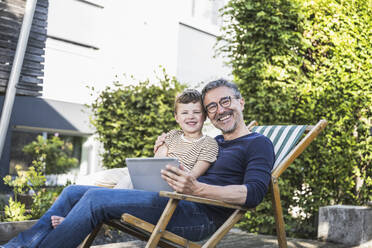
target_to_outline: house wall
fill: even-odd
[[[215,57],[215,51],[213,48],[216,42],[216,37],[218,34],[217,30],[204,29],[192,22],[183,20],[179,24],[178,38],[177,67],[177,78],[181,81],[194,85],[201,82],[204,84],[217,78],[224,77],[228,77],[231,69],[225,65],[221,57]]]
[[[218,32],[217,17],[211,14],[214,6],[206,6],[201,3],[215,1],[182,0],[178,1],[170,0],[153,1],[149,0],[125,1],[112,0],[100,1],[91,1],[102,6],[99,7],[75,0],[49,0],[48,38],[46,48],[45,80],[43,97],[58,100],[80,103],[89,103],[97,96],[87,87],[94,87],[97,92],[112,84],[116,75],[126,83],[132,83],[122,75],[133,76],[139,80],[154,79],[161,70],[158,66],[163,66],[169,74],[175,76],[181,81],[187,83],[191,86],[220,77],[228,77],[230,69],[224,66],[220,57],[214,58],[214,46]],[[70,41],[68,42],[55,39],[56,37]]]
[[[85,142],[82,146],[82,157],[79,174],[86,175],[101,170],[99,154],[100,146],[93,136],[94,129],[84,134],[84,125],[89,125],[86,121],[89,117],[89,112],[78,112],[84,104],[89,104],[96,98],[98,93],[118,79],[127,84],[146,79],[155,79],[161,70],[160,66],[166,69],[167,73],[192,87],[200,87],[200,83],[222,77],[229,77],[230,68],[224,66],[221,58],[214,56],[214,47],[220,21],[215,9],[223,4],[224,0],[207,1],[203,0],[134,0],[49,0],[47,37],[45,52],[44,82],[43,86],[42,99],[47,102],[55,102],[64,111],[59,111],[58,117],[65,120],[75,120],[80,127],[75,130],[73,126],[66,128],[64,132],[83,137]],[[26,126],[26,131],[41,132],[57,130],[55,115],[49,113],[44,115],[41,122],[25,124],[30,120],[36,120],[30,116],[22,124],[18,124],[18,131],[20,126]],[[1,174],[5,175],[9,167],[4,165],[10,161],[10,147],[1,160]],[[13,125],[8,133],[7,144],[11,147],[11,132],[15,130]],[[37,101],[29,101],[34,111],[39,111]],[[211,126],[207,125],[206,129],[210,135],[216,133]],[[123,75],[132,76],[137,80],[132,81]],[[61,180],[55,177],[55,181]],[[70,113],[77,113],[77,116]]]

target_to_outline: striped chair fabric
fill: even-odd
[[[274,146],[275,156],[275,162],[273,168],[276,168],[289,152],[293,149],[306,129],[307,125],[292,125],[284,126],[279,125],[275,126],[254,126],[251,130],[252,132],[256,132],[266,136],[271,140]]]

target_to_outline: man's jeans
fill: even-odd
[[[56,248],[60,247],[67,248],[76,248],[93,229],[100,223],[105,220],[114,219],[119,219],[123,213],[128,213],[145,220],[151,223],[156,224],[168,200],[167,198],[159,197],[157,193],[137,190],[115,189],[110,189],[92,186],[85,186],[73,185],[65,188],[54,204],[40,219],[32,228],[21,233],[3,246],[9,248],[17,247],[18,248],[25,247],[30,248],[37,247]],[[180,201],[172,218],[166,229],[191,240],[200,240],[208,236],[216,230],[216,226],[207,216],[202,205],[184,201]],[[51,225],[51,215],[63,216],[65,219],[60,225],[53,229]]]

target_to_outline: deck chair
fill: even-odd
[[[249,209],[236,205],[230,204],[220,201],[181,194],[174,192],[166,192],[160,191],[160,196],[169,198],[168,203],[156,226],[131,215],[123,213],[121,220],[111,220],[103,223],[96,227],[90,235],[86,238],[81,247],[89,247],[103,224],[117,228],[142,240],[148,240],[146,247],[155,247],[159,246],[164,248],[177,247],[215,247],[217,244],[241,218]],[[326,120],[321,120],[314,126],[297,126],[293,125],[287,126],[257,126],[257,121],[253,121],[247,126],[251,131],[260,133],[270,138],[274,146],[275,152],[275,161],[271,177],[270,188],[272,195],[272,201],[276,226],[278,242],[280,248],[287,247],[286,236],[278,183],[278,178],[288,167],[293,162],[327,125]],[[236,209],[233,213],[217,231],[202,245],[187,240],[166,230],[167,225],[180,200],[184,200]],[[304,138],[304,133],[307,133]]]

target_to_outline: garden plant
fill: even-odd
[[[55,135],[49,139],[45,139],[39,135],[36,140],[27,145],[23,149],[24,152],[32,155],[33,160],[31,166],[24,168],[20,165],[16,165],[17,176],[13,177],[9,174],[3,178],[5,184],[12,188],[13,196],[9,198],[8,203],[4,208],[4,216],[1,218],[5,221],[19,221],[39,218],[46,212],[64,187],[63,186],[51,187],[46,187],[46,175],[52,173],[61,173],[65,172],[70,168],[75,167],[78,163],[77,159],[70,157],[72,149],[71,144],[65,142]],[[26,209],[26,205],[21,201],[20,196],[29,196],[32,198],[30,209]]]
[[[318,211],[320,206],[336,204],[362,205],[372,200],[372,153],[371,138],[372,94],[372,11],[371,1],[365,0],[346,1],[328,0],[311,1],[307,0],[269,0],[265,1],[253,0],[231,0],[222,11],[225,22],[217,47],[219,52],[225,56],[233,70],[234,79],[239,85],[246,103],[244,115],[247,120],[256,120],[261,124],[313,124],[322,119],[326,119],[329,123],[323,133],[282,176],[281,185],[281,195],[287,232],[290,236],[312,238],[316,237]],[[239,226],[249,231],[270,234],[275,234],[274,221],[270,214],[265,213],[271,212],[269,195],[254,213],[248,213]]]

